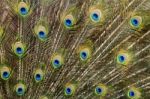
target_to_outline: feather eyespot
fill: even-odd
[[[38,29],[37,34],[39,38],[39,39],[44,40],[47,36],[48,32],[44,26],[39,26]]]
[[[107,93],[107,87],[105,85],[101,84],[100,84],[96,86],[95,89],[95,94],[98,96],[105,96]]]
[[[126,59],[124,55],[118,55],[118,59],[120,63],[123,63]]]
[[[18,5],[18,11],[20,15],[25,16],[29,13],[29,6],[24,2],[20,2]]]
[[[88,52],[84,51],[81,51],[80,54],[80,59],[82,60],[86,60],[88,57]]]
[[[75,21],[74,17],[70,14],[68,15],[64,18],[64,23],[65,27],[69,28],[73,26],[75,24],[74,20]]]
[[[35,72],[34,77],[35,81],[38,82],[42,81],[43,80],[44,74],[42,70],[41,69],[37,69]]]
[[[66,96],[67,95],[71,95],[72,93],[72,89],[68,87],[65,89]]]
[[[15,90],[16,94],[20,96],[24,95],[26,90],[26,86],[24,84],[20,83],[15,86]]]
[[[121,49],[117,54],[116,59],[117,63],[123,65],[127,66],[130,62],[131,64],[131,62],[133,59],[132,53],[128,51]]]
[[[130,26],[134,28],[139,28],[141,26],[142,22],[142,18],[139,16],[133,16],[132,18],[131,16],[130,22]]]
[[[34,32],[38,38],[42,41],[45,41],[47,39],[48,31],[47,27],[42,25],[37,25],[36,27],[35,25]]]
[[[23,53],[23,51],[21,47],[17,47],[16,49],[16,53],[21,54]]]
[[[67,83],[65,86],[64,92],[66,96],[71,96],[75,93],[75,89],[76,89],[74,84]]]
[[[26,8],[22,7],[20,8],[20,12],[22,15],[26,15],[28,12]]]
[[[101,89],[103,88],[97,87],[96,86],[95,93],[97,94],[101,94],[103,90]]]
[[[117,57],[117,63],[124,65],[127,65],[129,63],[130,59],[128,54],[124,52],[122,52],[118,54]]]
[[[20,57],[22,57],[24,55],[26,48],[24,44],[20,42],[16,42],[16,43],[12,45],[12,49],[15,54]]]
[[[45,32],[43,31],[39,31],[39,35],[37,35],[41,38],[45,38]]]
[[[129,97],[134,97],[135,96],[135,92],[133,91],[129,91]]]
[[[133,87],[132,87],[128,90],[127,94],[128,98],[135,99],[139,99],[141,97],[141,93],[137,88]]]
[[[3,68],[2,66],[0,70],[1,74],[1,78],[4,80],[8,80],[10,77],[11,73],[11,69],[9,67],[5,66],[3,66]]]
[[[56,69],[60,68],[63,64],[63,57],[61,55],[57,54],[58,55],[53,55],[51,61],[53,68]]]
[[[79,51],[80,59],[81,61],[85,61],[88,60],[91,55],[91,52],[89,48],[87,47],[83,47],[85,48],[80,48]]]
[[[98,9],[94,9],[90,11],[90,17],[91,21],[96,22],[94,23],[100,22],[101,16],[101,11]]]

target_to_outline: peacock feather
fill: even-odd
[[[0,99],[150,99],[150,0],[0,0]]]

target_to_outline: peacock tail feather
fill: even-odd
[[[0,0],[0,99],[150,99],[150,0]]]

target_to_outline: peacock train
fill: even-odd
[[[0,0],[0,99],[150,99],[150,0]]]

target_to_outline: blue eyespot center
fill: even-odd
[[[22,54],[23,52],[23,51],[21,47],[17,47],[19,48],[16,48],[16,52],[19,54]]]
[[[125,57],[122,55],[119,56],[119,61],[122,62],[124,62],[125,61]]]
[[[138,26],[139,25],[139,21],[136,19],[132,19],[131,21],[133,26]]]
[[[65,23],[68,27],[72,26],[72,21],[69,19],[67,19],[66,18]]]
[[[101,94],[102,93],[102,89],[99,87],[97,87],[96,90],[97,94]]]
[[[22,87],[18,88],[18,93],[21,94],[23,93],[23,89],[21,88]]]
[[[41,79],[41,75],[40,74],[36,74],[36,80],[40,81]]]
[[[85,60],[87,57],[87,53],[85,52],[81,52],[81,58]]]
[[[41,31],[39,33],[39,37],[41,38],[45,38],[45,32]]]
[[[6,71],[4,72],[3,73],[3,77],[8,78],[9,77],[9,73]]]
[[[71,94],[71,88],[66,88],[66,92],[67,94]]]
[[[99,14],[93,13],[92,17],[94,20],[98,20],[99,16],[97,15]]]
[[[57,60],[54,60],[54,64],[57,66],[59,66],[59,62],[60,64],[59,60],[55,59]]]
[[[130,97],[134,97],[135,95],[136,94],[132,91],[130,91],[129,94]]]
[[[21,7],[23,8],[20,8],[20,11],[22,15],[26,15],[28,12],[26,8],[25,7]]]
[[[92,13],[91,16],[92,20],[96,22],[99,22],[100,18],[99,14],[97,13]]]

